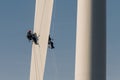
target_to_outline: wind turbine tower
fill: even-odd
[[[75,80],[106,80],[106,0],[77,0],[77,24],[76,41],[76,53],[75,70]]]

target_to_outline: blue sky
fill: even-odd
[[[35,0],[0,0],[0,37],[1,35],[0,42],[0,80],[29,80],[30,63],[31,55],[31,43],[28,42],[26,38],[26,33],[28,29],[33,29],[34,17],[34,12]],[[75,50],[75,46],[76,16],[76,0],[54,0],[56,1],[55,8],[54,6],[55,11],[53,12],[54,18],[52,22],[51,29],[51,35],[54,39],[56,49],[52,50],[48,49],[48,52],[46,66],[45,75],[44,79],[47,80],[74,80],[74,68]],[[120,21],[120,15],[119,17],[120,11],[119,9],[120,5],[120,0],[107,0],[107,80],[120,80],[120,75],[119,77],[120,71],[120,62],[119,64],[120,58],[119,59],[120,53],[120,36],[119,38],[120,30]]]
[[[119,38],[120,30],[119,32],[120,28],[120,21],[119,23],[120,19],[120,9],[119,11],[120,4],[119,6],[120,2],[119,0],[108,0],[107,3],[107,79],[110,80],[119,80],[120,78],[119,73],[120,75],[120,64],[119,60],[120,62],[120,56],[119,58],[120,54],[120,36]]]

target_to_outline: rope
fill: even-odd
[[[41,28],[43,22],[43,18],[45,10],[46,0],[44,0],[42,12],[42,15],[40,23],[40,29],[39,27],[40,33],[38,33],[40,36],[41,32],[42,28],[41,30],[42,26]]]
[[[53,18],[52,27],[50,28],[52,28],[51,32],[53,32],[53,38],[55,35],[55,21],[56,11],[56,7],[55,9],[56,5],[56,0],[54,0],[54,4],[53,11]]]
[[[42,66],[43,62],[42,64],[43,61],[42,60],[42,55],[43,54],[39,53],[40,55],[40,64],[41,62],[40,67],[42,70],[41,72],[43,73],[44,76],[43,70],[43,66],[42,68],[43,64]],[[40,53],[41,48],[39,46],[39,51]]]
[[[56,37],[55,32],[55,25],[56,21],[55,23],[56,13],[56,0],[54,0],[54,5],[53,9],[54,11],[53,16],[53,20],[51,33],[54,33],[52,34],[54,39],[54,45],[55,43],[55,35]],[[53,62],[54,60],[53,65],[55,68],[54,67],[55,70],[55,74],[57,75],[54,75],[54,80],[58,80],[58,72],[57,63],[56,59],[57,61],[56,57],[55,52],[56,54],[55,49],[53,49],[53,51],[51,55],[53,58]]]
[[[41,12],[42,12],[41,15],[40,25],[38,30],[41,30],[39,31],[38,31],[37,36],[40,36],[42,28],[41,25],[42,27],[44,13],[45,11],[46,0],[44,0],[43,5]],[[35,15],[35,19],[38,19],[36,17]],[[35,34],[35,29],[34,32]],[[36,9],[36,11],[37,11],[37,10]],[[37,14],[37,13],[36,12],[36,14]],[[35,26],[35,23],[34,24]],[[39,38],[38,39],[39,41]]]
[[[55,68],[55,74],[57,75],[54,75],[54,80],[58,80],[58,72],[57,61],[55,53],[55,50],[54,50],[52,55],[54,63],[53,61],[54,70]]]
[[[42,56],[41,56],[41,52],[39,57],[40,57],[40,67],[39,67],[39,61],[37,57],[38,56],[36,51],[37,49],[35,48],[35,46],[33,47],[34,48],[34,52],[33,52],[34,54],[33,54],[33,57],[34,57],[35,73],[36,74],[36,80],[40,80],[40,77],[41,77],[39,74],[40,73],[40,69],[39,68],[43,69],[43,67],[42,67],[42,58],[41,58]],[[39,51],[38,52],[40,52],[40,49],[38,49]],[[42,73],[43,73],[43,70]],[[39,47],[38,47],[39,48]],[[39,53],[38,53],[39,54]]]
[[[37,70],[38,72],[37,68],[38,64],[37,66],[36,54],[35,56],[36,53],[35,50],[36,52],[35,47],[36,46],[33,46],[34,50],[33,48],[34,52],[33,53],[35,54],[32,55],[34,59],[34,62],[33,62],[35,66],[35,72],[36,78],[35,76],[36,80],[37,80],[38,76],[37,77],[38,73]]]

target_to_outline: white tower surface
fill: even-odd
[[[75,80],[106,80],[106,0],[77,0],[77,24],[76,41],[76,54],[75,71]]]
[[[39,46],[34,44],[34,42],[32,46],[32,50],[31,65],[30,76],[30,80],[43,80],[44,74],[45,65],[46,59],[47,48],[48,44],[48,40],[50,29],[51,19],[52,15],[53,1],[54,0],[36,0],[35,14],[34,27],[34,33],[38,33],[37,34],[39,37],[39,41],[38,39]]]

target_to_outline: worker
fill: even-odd
[[[27,38],[30,42],[32,40],[37,46],[38,44],[38,38],[36,33],[32,33],[32,31],[30,29],[27,33]]]
[[[50,48],[53,49],[55,48],[52,40],[49,34],[48,46],[49,44],[50,46]]]

